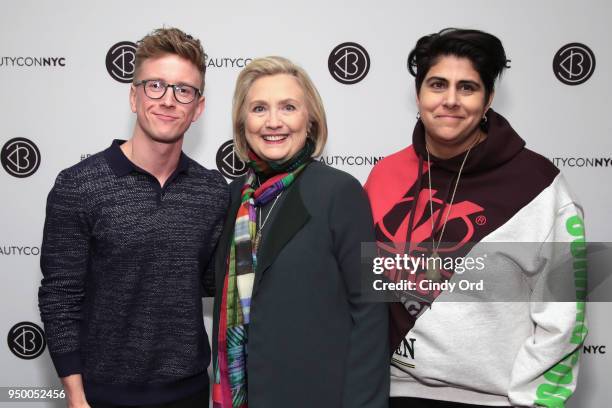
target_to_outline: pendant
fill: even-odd
[[[441,277],[441,273],[437,266],[438,263],[441,263],[441,259],[435,250],[427,260],[426,278],[431,281],[436,281],[436,282],[440,281]]]
[[[258,251],[261,239],[261,235],[260,231],[258,231],[255,236],[254,245],[253,243],[254,252],[257,253]]]

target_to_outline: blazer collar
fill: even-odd
[[[303,181],[305,174],[299,176],[294,185],[289,188],[287,195],[282,202],[277,214],[273,216],[272,222],[267,233],[263,236],[261,246],[259,250],[253,292],[254,295],[265,272],[272,264],[285,246],[309,220],[310,216],[303,202],[300,190],[300,182]],[[303,171],[306,173],[307,169]]]

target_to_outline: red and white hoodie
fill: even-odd
[[[550,161],[525,147],[525,143],[502,116],[491,110],[487,114],[487,138],[472,149],[463,168],[452,206],[448,205],[465,153],[446,160],[431,157],[431,166],[427,162],[423,124],[420,120],[414,129],[412,145],[381,160],[373,169],[365,185],[371,204],[379,246],[408,242],[415,244],[431,242],[432,226],[438,219],[434,234],[437,243],[446,214],[450,210],[442,241],[454,244],[446,250],[456,255],[469,255],[479,243],[523,243],[527,245],[497,245],[495,253],[489,255],[484,271],[464,273],[482,273],[489,288],[486,301],[478,299],[467,302],[446,301],[447,293],[433,294],[431,309],[426,301],[406,306],[400,303],[391,304],[391,339],[394,350],[391,369],[391,396],[415,397],[491,406],[562,407],[575,390],[581,349],[587,332],[585,314],[586,263],[582,210],[570,193],[565,179]],[[570,301],[537,301],[547,282],[554,278],[571,285],[576,297]],[[573,259],[573,265],[564,276],[551,276],[556,259]],[[505,291],[509,288],[522,291],[524,301],[510,301]],[[428,172],[431,172],[432,189],[430,193]],[[458,274],[451,274],[450,281],[458,279]],[[565,243],[550,247],[544,243]],[[444,245],[439,252],[443,257]]]

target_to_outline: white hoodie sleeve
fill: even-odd
[[[564,407],[567,400],[574,392],[577,382],[580,355],[587,332],[585,312],[586,298],[586,247],[584,227],[581,210],[572,202],[564,206],[557,211],[554,223],[547,238],[540,251],[541,265],[540,275],[534,285],[530,313],[533,324],[533,331],[531,336],[527,338],[518,353],[512,369],[508,396],[512,406],[529,407]],[[566,296],[552,298],[545,293],[557,284],[569,286],[572,297]]]

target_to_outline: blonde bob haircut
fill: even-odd
[[[245,133],[246,103],[246,97],[253,83],[261,77],[280,74],[287,74],[296,78],[304,93],[306,105],[309,117],[309,130],[307,135],[315,144],[315,149],[312,158],[320,155],[326,143],[328,131],[326,117],[322,101],[318,92],[307,73],[301,68],[288,59],[276,56],[253,59],[239,74],[236,85],[233,100],[232,118],[233,126],[233,135],[235,151],[242,160],[248,161],[248,146]]]

